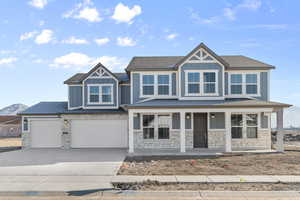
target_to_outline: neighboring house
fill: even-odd
[[[20,116],[12,115],[0,115],[0,137],[20,137],[21,135],[21,118]]]
[[[126,68],[124,73],[113,73],[99,63],[87,73],[76,74],[64,82],[68,87],[68,102],[41,102],[20,113],[23,118],[23,147],[30,147],[95,148],[128,148],[130,153],[137,150],[170,149],[177,150],[181,152],[195,148],[206,148],[229,152],[233,150],[256,149],[271,149],[271,138],[270,117],[272,112],[277,112],[278,129],[282,128],[282,117],[283,109],[289,105],[270,101],[270,71],[276,67],[244,56],[219,56],[202,43],[185,56],[168,56],[134,57]]]

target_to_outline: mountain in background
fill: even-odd
[[[285,109],[284,110],[283,118],[284,122],[284,128],[300,128],[300,107],[292,106],[292,107]],[[276,128],[276,115],[275,112],[272,116],[271,124],[272,124],[271,128]]]
[[[28,108],[28,106],[23,104],[12,104],[12,105],[5,107],[2,109],[0,109],[0,115],[15,115],[19,112],[23,111]]]

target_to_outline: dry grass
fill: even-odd
[[[0,147],[21,147],[21,138],[0,138]]]
[[[209,158],[202,157],[174,157],[170,156],[158,157],[130,158],[132,159],[127,158],[117,174],[124,175],[300,175],[300,151],[287,151],[283,154],[273,153],[275,154],[248,154],[233,156],[225,156]]]

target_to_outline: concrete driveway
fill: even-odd
[[[0,153],[0,176],[115,176],[123,161],[126,155],[126,149],[73,149],[69,150],[55,149],[31,149],[27,150],[22,150]]]

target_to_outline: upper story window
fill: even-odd
[[[142,77],[141,86],[141,96],[147,96],[145,97],[154,96],[167,96],[171,95],[171,81],[170,74],[144,74],[140,77]]]
[[[218,75],[217,71],[186,71],[186,90],[187,95],[194,95],[198,96],[203,95],[203,96],[208,95],[217,95],[217,75]]]
[[[112,92],[113,86],[111,85],[88,85],[88,103],[91,104],[112,104],[113,102],[113,97]]]
[[[259,94],[259,73],[234,73],[229,75],[230,79],[229,84],[230,82],[229,91],[230,89],[229,94],[234,95],[245,95],[258,96]]]

